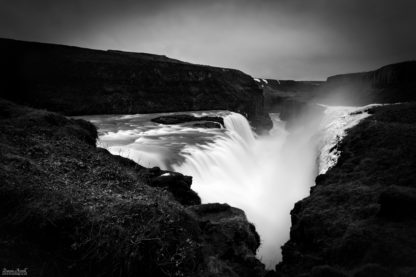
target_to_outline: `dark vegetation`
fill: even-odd
[[[283,261],[275,268],[283,276],[388,276],[405,277],[416,276],[416,143],[416,103],[378,107],[371,110],[373,115],[347,131],[347,135],[337,147],[341,154],[337,164],[325,174],[316,177],[316,186],[312,187],[310,196],[296,203],[291,213],[292,221],[290,240],[282,247]]]
[[[0,39],[0,51],[3,86],[0,97],[33,107],[61,113],[65,115],[118,114],[152,113],[209,110],[228,110],[241,113],[251,121],[259,117],[270,122],[270,118],[263,110],[263,96],[252,77],[237,70],[192,64],[157,55],[116,51],[102,51],[68,46]]]
[[[234,276],[262,276],[266,273],[262,264],[254,257],[259,244],[259,238],[253,225],[248,222],[243,211],[222,204],[200,205],[200,198],[190,189],[192,178],[178,173],[163,171],[158,168],[146,169],[125,158],[111,155],[107,150],[96,148],[97,130],[91,123],[81,120],[68,119],[58,114],[19,106],[4,100],[0,101],[0,264],[6,269],[27,268],[29,276]]]

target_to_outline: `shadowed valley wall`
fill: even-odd
[[[1,70],[7,74],[3,76],[3,84],[5,88],[2,92],[2,97],[34,107],[62,113],[66,115],[151,113],[199,110],[228,110],[242,113],[250,120],[254,120],[258,117],[263,118],[263,99],[262,92],[251,77],[237,70],[192,64],[157,55],[116,51],[104,51],[49,44],[17,41],[8,39],[0,39]]]
[[[332,105],[365,105],[373,103],[392,103],[412,101],[416,101],[416,61],[410,61],[388,65],[376,70],[367,72],[336,75],[328,78],[326,82],[315,91],[312,101]]]

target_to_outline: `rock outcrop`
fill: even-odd
[[[416,144],[416,103],[378,107],[372,109],[372,115],[347,131],[347,135],[337,147],[341,154],[336,165],[324,174],[318,176],[309,196],[296,203],[291,213],[292,226],[290,233],[290,239],[282,248],[283,260],[275,269],[283,276],[393,276],[410,277],[416,275],[416,222],[414,214],[416,202]]]
[[[224,121],[222,117],[217,117],[207,116],[197,117],[192,115],[182,114],[178,114],[176,115],[172,115],[157,117],[150,120],[157,123],[168,124],[177,124],[190,122],[201,121],[215,122],[220,124],[220,127],[224,125]]]
[[[250,121],[259,117],[268,117],[263,111],[263,99],[262,92],[251,77],[237,70],[192,64],[157,55],[116,51],[101,51],[68,46],[0,39],[0,55],[2,62],[0,66],[5,73],[1,97],[34,107],[70,115],[113,114],[126,114],[210,110],[228,110],[241,113]]]
[[[416,69],[416,62],[409,61],[401,63],[388,65],[381,68],[377,70],[368,72],[337,75],[328,77],[327,82],[329,84],[337,84],[360,83],[369,83],[379,85],[390,85],[400,83],[409,82],[413,82],[415,77]]]
[[[359,73],[345,74],[333,76],[328,78],[326,83],[322,85],[319,89],[315,91],[313,101],[325,104],[336,105],[365,105],[373,103],[394,103],[412,101],[416,101],[416,61],[410,61],[388,65],[374,71]]]
[[[320,81],[305,81],[283,80],[263,79],[257,78],[259,79],[255,79],[258,86],[263,90],[264,100],[264,107],[265,111],[270,112],[281,112],[283,106],[286,101],[298,101],[303,102],[308,100],[313,91],[319,88],[324,82]]]
[[[248,222],[244,212],[225,204],[200,204],[199,196],[191,190],[192,178],[178,173],[153,168],[149,169],[140,166],[127,158],[111,155],[107,150],[96,148],[97,130],[91,123],[81,120],[69,119],[59,114],[28,108],[0,99],[0,262],[4,268],[26,268],[29,276],[189,276],[207,277],[222,276],[261,277],[267,273],[263,264],[254,256],[261,242],[254,226]]]
[[[257,233],[254,225],[248,222],[245,213],[241,210],[225,204],[213,203],[215,204],[206,204],[188,207],[188,210],[196,214],[199,220],[204,233],[205,257],[205,263],[208,270],[199,276],[201,277],[232,276],[261,276],[265,274],[264,265],[254,256],[260,245],[260,238]],[[228,265],[235,265],[231,267]]]

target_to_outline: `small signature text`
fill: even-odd
[[[3,277],[5,275],[15,275],[13,276],[20,275],[27,275],[27,268],[21,269],[18,268],[14,270],[10,270],[5,268],[3,268],[2,273]]]

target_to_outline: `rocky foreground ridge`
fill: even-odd
[[[398,104],[372,108],[372,115],[347,131],[347,135],[336,148],[341,154],[336,165],[324,174],[317,176],[314,187],[312,187],[310,196],[296,203],[291,213],[292,224],[289,241],[282,247],[283,261],[275,267],[278,274],[288,277],[308,276],[347,277],[407,277],[416,276],[416,143],[416,103]]]
[[[5,73],[1,97],[36,108],[44,109],[69,115],[114,114],[128,114],[207,110],[229,110],[243,114],[252,122],[258,133],[265,131],[261,122],[265,120],[271,122],[271,120],[263,110],[263,99],[262,92],[251,77],[237,70],[192,64],[158,55],[117,51],[104,51],[50,44],[18,41],[9,39],[0,39],[0,54],[2,62],[0,66]]]
[[[0,99],[0,264],[6,269],[27,268],[28,276],[198,276],[205,277],[228,276],[264,276],[268,274],[263,264],[254,256],[261,242],[253,224],[249,223],[243,211],[224,204],[200,204],[200,197],[191,189],[192,177],[156,168],[146,169],[126,158],[111,155],[107,150],[96,147],[97,131],[94,125],[86,121],[69,119],[59,114],[28,108]]]

